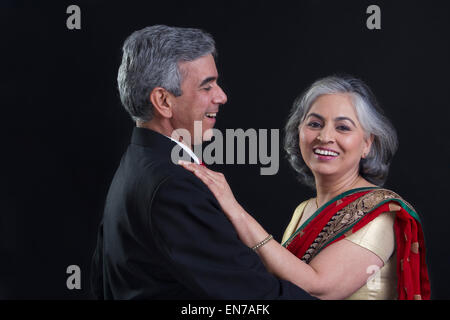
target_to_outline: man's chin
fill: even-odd
[[[202,141],[205,142],[211,141],[214,134],[213,129],[214,128],[212,128],[207,130],[203,133],[203,137]]]
[[[189,130],[183,129],[177,129],[177,131],[186,143],[191,142],[190,145],[200,145],[204,142],[211,141],[214,134],[214,126],[209,123],[202,121],[194,121],[194,127]]]
[[[191,145],[201,145],[203,143],[208,142],[212,140],[212,135],[210,136],[203,136],[202,138],[198,137],[194,138],[193,144]]]

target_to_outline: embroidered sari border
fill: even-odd
[[[421,222],[419,217],[417,213],[408,206],[403,200],[396,198],[390,198],[392,199],[387,199],[380,202],[369,211],[365,214],[363,218],[386,203],[389,202],[394,201],[400,204],[401,207],[406,210],[411,217],[413,217],[421,226]],[[354,227],[361,220],[357,220],[352,224],[348,227],[343,230],[338,234],[325,243],[317,252],[316,255],[323,249],[328,246],[328,245],[334,241],[339,238]]]
[[[360,187],[362,188],[357,188],[349,190],[333,198],[316,210],[313,215],[309,218],[281,245],[285,247],[286,247],[293,238],[300,232],[315,218],[330,204],[339,200],[346,196],[350,195],[354,193],[370,190],[383,189],[380,187]]]

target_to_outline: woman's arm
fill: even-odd
[[[290,281],[303,289],[312,295],[322,299],[343,299],[351,295],[366,283],[375,266],[379,268],[383,267],[383,261],[374,253],[347,240],[343,240],[329,246],[319,253],[309,264],[305,263],[276,241],[270,241],[256,251],[268,270],[280,278]],[[267,233],[257,221],[241,207],[235,211],[239,213],[239,218],[231,220],[240,238],[247,246],[252,247],[266,237]]]
[[[256,251],[269,271],[273,273],[280,278],[290,281],[305,290],[310,294],[321,299],[342,299],[349,296],[365,284],[370,274],[366,270],[373,270],[372,266],[383,267],[383,262],[377,255],[366,249],[346,240],[338,242],[329,246],[322,251],[312,260],[310,264],[306,264],[281,245],[276,240],[271,240]],[[240,238],[248,247],[252,247],[267,237],[268,233],[264,229],[255,219],[242,208],[236,200],[223,174],[215,172],[198,165],[182,162],[183,167],[191,171],[207,185],[219,202],[223,210],[235,228]]]

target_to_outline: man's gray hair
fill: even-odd
[[[134,32],[124,41],[122,62],[119,68],[117,79],[121,102],[127,111],[135,121],[150,121],[153,116],[153,106],[150,100],[150,94],[155,87],[162,87],[177,97],[182,94],[181,87],[183,75],[179,67],[179,62],[192,61],[209,54],[216,56],[215,44],[211,35],[199,29],[172,27],[161,25],[155,25]]]
[[[385,182],[387,178],[391,160],[397,149],[398,143],[396,131],[389,120],[385,116],[370,88],[361,80],[350,76],[329,76],[315,82],[302,94],[295,100],[287,123],[285,129],[285,137],[284,146],[288,160],[298,175],[299,180],[310,187],[315,187],[314,177],[311,171],[306,165],[301,155],[299,144],[299,126],[304,120],[311,107],[318,97],[329,94],[349,94],[352,99],[359,121],[367,137],[373,135],[374,139],[369,153],[365,159],[361,159],[359,171],[360,175],[367,180],[375,185],[382,186]]]

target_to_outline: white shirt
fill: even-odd
[[[187,152],[192,159],[193,159],[196,164],[200,164],[200,162],[198,158],[190,148],[189,148],[184,144],[183,143],[176,140],[172,138],[167,136],[170,139],[178,144],[183,150]]]

